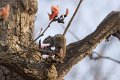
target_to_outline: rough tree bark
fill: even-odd
[[[118,37],[116,38],[120,39],[120,12],[116,12],[116,11],[110,13],[100,24],[94,32],[87,36],[83,39],[79,41],[75,42],[72,43],[66,46],[67,48],[67,53],[64,59],[64,63],[54,63],[54,64],[50,62],[42,60],[40,53],[38,49],[38,45],[34,43],[30,48],[29,44],[33,41],[32,35],[33,37],[34,24],[35,18],[35,14],[37,11],[37,0],[8,0],[10,1],[4,0],[0,0],[1,3],[0,4],[9,3],[11,6],[10,15],[8,21],[5,22],[1,21],[0,24],[0,66],[0,80],[63,80],[63,78],[68,72],[72,67],[74,65],[80,61],[85,57],[88,55],[90,55],[92,51],[102,40],[107,38],[112,35]]]

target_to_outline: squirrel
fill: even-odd
[[[61,61],[59,62],[63,63],[62,59],[63,60],[64,59],[66,52],[66,39],[62,34],[58,34],[54,36],[53,39],[54,44],[55,48],[56,56],[55,58],[59,60],[57,61]]]
[[[5,7],[0,8],[0,20],[2,20],[6,21],[9,16],[10,5],[8,4],[4,6]]]
[[[56,34],[56,35],[52,37],[53,36],[48,36],[48,37],[44,39],[43,44],[49,44],[49,46],[47,46],[43,49],[50,50],[54,51],[53,52],[53,55],[55,55],[55,60],[58,62],[64,63],[63,62],[62,60],[64,59],[66,52],[66,38],[61,34]],[[50,49],[53,47],[54,47],[54,50]],[[51,54],[50,56],[52,56]]]
[[[54,36],[49,36],[46,38],[45,38],[43,42],[44,46],[45,47],[41,46],[41,43],[40,45],[39,43],[40,47],[38,47],[46,50],[48,50],[48,52],[46,51],[42,53],[46,54],[50,56],[53,55],[55,55],[54,60],[55,58],[55,61],[63,63],[63,60],[65,56],[66,52],[66,40],[65,35],[70,25],[71,21],[70,20],[70,24],[69,22],[68,24],[63,33],[64,34],[57,34]],[[53,5],[52,10],[53,11],[52,14],[48,14],[49,16],[50,21],[52,19],[54,19],[51,17],[56,17],[53,15],[57,15],[59,11],[58,5],[57,7],[55,7]],[[67,7],[66,12],[65,14],[60,16],[61,17],[57,19],[58,23],[64,23],[64,18],[68,15],[69,11]]]

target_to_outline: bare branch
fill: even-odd
[[[28,63],[27,60],[24,59],[17,56],[14,55],[16,54],[3,53],[5,52],[1,53],[0,54],[0,65],[1,65],[9,69],[10,70],[15,72],[24,78],[24,79],[29,80],[47,80],[48,76],[49,72],[50,74],[49,69],[51,70],[51,68],[54,69],[53,65],[49,62],[43,61],[42,61],[39,63]],[[54,72],[56,72],[55,70]],[[54,78],[52,79],[54,80]]]
[[[103,59],[107,59],[117,63],[120,64],[120,61],[117,60],[110,57],[103,56],[97,53],[98,52],[94,52],[90,55],[90,59],[94,60]],[[98,55],[95,57],[92,55],[94,54]]]
[[[54,20],[50,21],[50,22],[43,32],[35,39],[27,46],[30,47],[31,45],[32,44],[41,37],[43,36],[46,31],[50,26],[51,24]]]
[[[78,36],[76,34],[75,36],[75,32],[74,34],[71,30],[68,29],[68,31],[76,40],[80,40]],[[65,26],[63,25],[61,25],[64,30],[65,28]]]
[[[83,0],[80,0],[78,5],[75,11],[68,24],[63,33],[63,37],[65,35],[72,22],[77,12],[78,11],[81,4]]]
[[[116,12],[114,11],[109,14],[108,15],[100,24],[94,32],[87,36],[83,39],[79,41],[72,43],[67,46],[67,53],[65,58],[64,59],[64,63],[62,64],[57,64],[57,69],[58,71],[59,77],[63,77],[72,67],[74,65],[80,61],[85,57],[88,55],[90,55],[92,51],[96,46],[98,44],[104,39],[105,39],[109,36],[117,32],[120,28],[120,12]]]

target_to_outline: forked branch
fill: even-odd
[[[80,61],[88,55],[90,55],[92,51],[97,45],[98,44],[104,39],[108,38],[109,36],[114,35],[117,37],[115,34],[117,33],[117,35],[120,30],[120,12],[116,12],[114,11],[110,13],[109,13],[107,17],[99,24],[97,28],[94,32],[87,36],[83,39],[79,41],[72,43],[67,46],[67,53],[65,58],[64,59],[64,63],[62,64],[58,64],[57,67],[58,73],[60,78],[61,77],[62,77],[67,74],[67,73],[72,67],[74,65]]]

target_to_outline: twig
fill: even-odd
[[[76,40],[80,40],[78,36],[77,36],[70,30],[67,31],[70,33],[73,37],[74,35],[74,37]],[[64,29],[65,29],[65,26],[61,24]]]
[[[41,29],[38,36],[41,35],[43,29],[41,27]]]
[[[63,33],[63,35],[64,37],[66,33],[72,22],[80,6],[83,0],[80,0],[80,1],[75,11],[68,24]]]
[[[117,63],[120,64],[120,61],[114,59],[110,57],[103,56],[97,53],[98,52],[92,52],[97,55],[97,57],[93,57],[91,54],[90,58],[95,60],[100,59],[107,59]]]
[[[55,20],[53,19],[48,25],[42,33],[34,40],[27,46],[30,47],[31,45],[32,44],[38,39],[42,36],[44,35],[45,31],[49,28],[51,23]]]

